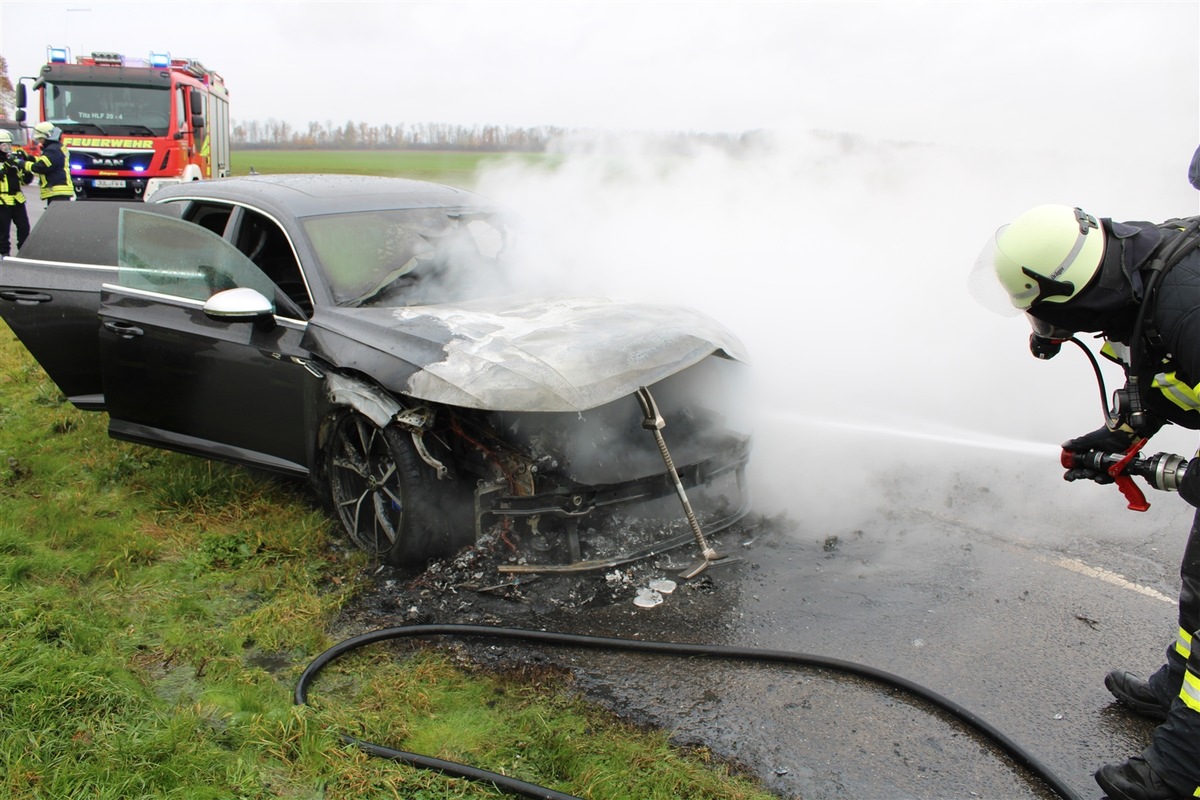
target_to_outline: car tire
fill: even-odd
[[[339,413],[332,421],[324,463],[328,497],[333,511],[355,545],[392,566],[422,568],[429,559],[450,553],[473,539],[473,531],[464,531],[465,495],[453,480],[438,481],[433,469],[419,458],[410,434],[394,425],[381,428],[359,412],[349,410]]]

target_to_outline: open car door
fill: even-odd
[[[0,315],[72,404],[84,410],[104,410],[105,404],[97,345],[98,312],[102,284],[116,280],[118,215],[121,209],[135,204],[104,202],[96,203],[53,203],[45,210],[17,257],[0,261]],[[153,214],[178,216],[178,208],[137,205]]]
[[[305,417],[306,399],[323,387],[322,374],[299,345],[306,323],[274,315],[279,289],[253,263],[226,240],[191,222],[125,209],[120,218],[116,280],[103,286],[100,309],[99,353],[111,436],[293,474],[308,473],[307,445],[312,439]]]

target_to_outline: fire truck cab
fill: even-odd
[[[152,53],[148,59],[129,58],[119,53],[94,52],[71,63],[69,49],[50,48],[47,61],[36,78],[22,78],[17,87],[17,121],[25,121],[26,81],[38,93],[40,117],[61,129],[77,199],[146,199],[162,184],[230,175],[230,134],[229,95],[222,78],[194,59],[174,59],[166,53]]]

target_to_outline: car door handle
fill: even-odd
[[[127,339],[141,336],[145,333],[140,327],[124,321],[111,321],[103,321],[104,328],[122,338]]]
[[[52,300],[52,296],[46,293],[28,290],[4,290],[0,292],[0,298],[23,305],[30,305],[49,302]]]

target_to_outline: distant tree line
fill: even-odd
[[[234,121],[232,127],[232,145],[239,149],[332,149],[355,150],[419,149],[512,152],[543,152],[550,141],[565,134],[567,129],[545,126],[532,128],[492,125],[458,125],[443,123],[410,123],[371,125],[364,122],[348,122],[341,124],[310,122],[304,127],[294,127],[287,122],[269,119],[264,121]]]
[[[341,124],[310,122],[302,128],[272,118],[265,121],[232,121],[232,146],[240,150],[285,150],[308,149],[340,150],[450,150],[496,152],[544,152],[551,141],[579,131],[555,126],[523,127],[492,125],[457,125],[445,123],[409,123],[372,125],[362,122]],[[703,143],[735,152],[763,139],[764,131],[748,131],[740,133],[659,133],[655,138],[663,144]]]

